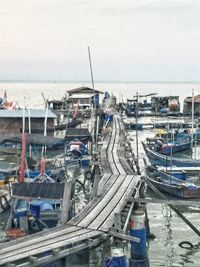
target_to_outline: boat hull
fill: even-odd
[[[147,171],[148,167],[147,166],[146,173],[146,179],[160,191],[172,196],[174,196],[180,198],[187,199],[200,198],[200,186],[194,184],[186,181],[184,181],[161,171]]]
[[[200,162],[199,160],[195,160],[183,158],[173,157],[166,155],[161,154],[151,149],[145,144],[142,142],[143,147],[147,156],[149,160],[152,165],[170,167],[173,165],[177,166],[178,167],[200,167]]]

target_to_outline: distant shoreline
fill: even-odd
[[[200,81],[102,81],[98,80],[100,81],[95,81],[95,83],[125,83],[142,84],[199,84],[200,82]],[[0,80],[0,83],[91,83],[91,81],[71,81],[73,80],[67,81],[61,80],[57,81],[49,80]]]

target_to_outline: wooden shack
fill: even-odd
[[[78,107],[79,111],[84,111],[89,110],[93,107],[99,108],[99,99],[100,94],[104,94],[101,91],[84,86],[76,88],[72,89],[71,89],[67,91],[69,104],[69,108],[72,110],[75,110],[78,104]]]
[[[29,127],[32,133],[37,132],[44,133],[45,123],[45,116],[47,119],[47,125],[46,123],[47,130],[47,134],[49,134],[53,135],[54,123],[55,118],[56,120],[56,116],[52,111],[48,110],[46,113],[46,110],[36,110],[31,109],[30,111],[28,110],[21,110],[23,109],[15,110],[10,110],[0,109],[0,134],[9,135],[15,135],[21,133],[23,128],[23,121],[25,121],[25,131],[29,133]],[[51,129],[51,131],[48,131],[48,129]]]
[[[194,115],[199,116],[200,114],[200,95],[196,95],[195,97],[194,95],[194,99],[191,97],[190,96],[185,98],[184,100],[183,107],[183,114],[186,115],[192,115],[192,104],[194,100]]]

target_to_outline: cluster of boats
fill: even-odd
[[[135,96],[131,99],[127,99],[126,103],[122,103],[122,107],[128,117],[144,116],[159,115],[165,114],[165,115],[169,116],[178,115],[182,115],[180,111],[180,104],[179,97],[177,96],[156,96],[156,92],[151,94],[143,95],[137,95]]]
[[[176,137],[172,139],[165,141],[158,138],[147,138],[146,142],[142,142],[143,147],[147,157],[151,165],[146,165],[146,171],[145,176],[155,187],[161,191],[176,197],[183,198],[200,198],[200,177],[199,173],[200,169],[200,160],[194,159],[188,157],[184,157],[181,153],[185,150],[192,150],[192,138],[190,133],[184,132],[180,134],[180,136],[178,132]]]

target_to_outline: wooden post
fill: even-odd
[[[22,133],[22,148],[21,161],[20,176],[19,182],[24,182],[25,172],[25,165],[26,149],[27,137],[27,133]]]
[[[101,177],[100,176],[100,170],[98,165],[94,165],[94,180],[93,187],[92,196],[92,200],[97,194],[97,193],[99,182]]]
[[[114,216],[115,229],[120,230],[121,230],[121,214],[119,213],[115,213]]]
[[[41,163],[41,170],[40,171],[42,176],[44,176],[46,171],[46,162],[44,158],[42,156]]]
[[[61,219],[61,224],[63,225],[68,221],[69,217],[69,211],[71,207],[71,200],[70,202],[72,187],[72,182],[70,181],[66,181],[68,182],[65,182],[64,188],[64,192],[62,202]]]

